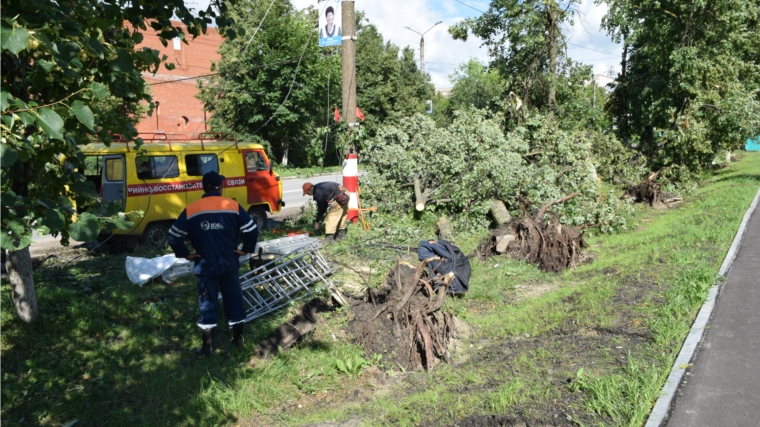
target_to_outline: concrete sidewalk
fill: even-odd
[[[664,425],[671,427],[760,426],[760,205],[751,215],[735,260],[718,295],[713,315],[709,322],[696,356],[692,361],[693,367],[688,369],[676,394],[675,402]]]

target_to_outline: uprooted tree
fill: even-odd
[[[620,210],[625,208],[613,193],[601,194],[591,147],[596,134],[556,130],[540,116],[530,116],[523,125],[505,134],[499,120],[487,118],[485,112],[473,109],[459,112],[452,124],[445,128],[438,128],[431,119],[418,115],[402,120],[399,124],[382,127],[376,137],[366,142],[363,154],[368,173],[365,195],[383,211],[399,213],[425,210],[447,215],[458,228],[487,225],[489,221],[487,214],[494,211],[494,203],[504,203],[514,217],[528,216],[546,204],[576,193],[575,197],[564,203],[552,205],[551,210],[561,224],[579,226],[598,226],[604,231],[624,225]]]
[[[369,289],[366,301],[352,306],[355,316],[348,326],[351,333],[365,348],[368,354],[381,354],[385,361],[397,364],[405,369],[430,369],[440,361],[450,361],[449,345],[457,335],[454,316],[445,308],[446,293],[453,274],[429,274],[425,266],[440,258],[434,257],[423,261],[416,266],[403,262],[397,261],[395,269],[389,272],[383,285],[375,289]]]

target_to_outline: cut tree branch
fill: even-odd
[[[563,203],[576,197],[580,195],[579,193],[574,193],[559,199],[548,203],[541,208],[539,210],[535,216],[533,220],[537,221],[541,219],[548,208],[556,204]]]

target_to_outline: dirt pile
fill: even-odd
[[[576,228],[565,226],[554,220],[546,221],[526,217],[512,220],[508,223],[490,231],[488,236],[479,245],[476,250],[476,254],[480,259],[485,259],[494,255],[505,255],[517,260],[522,260],[539,265],[544,270],[554,272],[560,272],[568,268],[574,268],[583,263],[585,259],[582,249],[587,246],[581,234]]]
[[[368,290],[367,300],[351,306],[355,318],[349,322],[349,331],[356,340],[364,345],[368,355],[382,354],[384,362],[395,364],[407,370],[431,369],[437,362],[450,360],[449,345],[456,336],[454,317],[447,310],[442,309],[451,275],[428,277],[426,266],[432,259],[422,262],[417,266],[397,261],[396,267],[387,276],[384,284],[380,288]]]

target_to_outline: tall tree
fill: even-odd
[[[76,145],[94,136],[109,144],[116,133],[131,140],[137,133],[132,123],[141,102],[151,102],[141,72],[157,72],[162,61],[157,52],[149,49],[135,50],[149,24],[164,44],[175,36],[185,40],[204,31],[217,13],[210,7],[195,17],[181,0],[132,1],[120,0],[66,0],[53,2],[45,0],[14,1],[2,0],[2,90],[0,97],[2,140],[0,155],[2,159],[2,224],[0,231],[2,249],[11,250],[10,263],[13,298],[17,314],[24,322],[33,322],[37,316],[35,295],[28,247],[34,229],[43,234],[61,234],[64,245],[70,236],[78,240],[95,240],[101,228],[100,220],[93,213],[83,213],[73,222],[75,213],[69,199],[76,199],[78,208],[84,207],[94,199],[94,190],[75,169],[84,159]],[[175,27],[170,20],[173,16],[179,18],[186,27]],[[216,11],[224,11],[227,4],[214,0]],[[218,18],[215,23],[223,30],[229,22]],[[60,162],[61,155],[67,158],[67,166]]]
[[[288,0],[276,0],[270,14],[278,19],[266,20],[258,31],[255,42],[247,48],[247,39],[225,40],[220,50],[223,59],[213,68],[218,74],[202,85],[200,97],[213,114],[210,124],[215,131],[232,131],[241,139],[257,139],[269,147],[271,154],[281,159],[287,151],[289,161],[298,165],[319,164],[324,157],[324,144],[328,142],[328,149],[336,145],[335,123],[332,119],[334,107],[340,110],[341,94],[341,53],[339,47],[320,48],[314,32],[319,11],[313,8],[298,12]],[[357,103],[366,118],[362,126],[365,135],[373,135],[376,129],[387,120],[397,120],[402,116],[424,111],[426,99],[431,99],[434,89],[427,76],[421,75],[415,61],[414,51],[407,47],[403,49],[385,41],[374,25],[357,12],[357,51],[356,55]],[[262,16],[271,2],[263,0],[245,0],[232,7],[230,15],[240,23],[247,34],[255,32],[259,21],[241,18],[248,15]],[[338,156],[326,156],[329,162],[339,161]]]
[[[340,58],[336,48],[319,48],[316,32],[317,11],[312,8],[298,12],[288,0],[275,0],[266,20],[249,18],[263,18],[272,2],[265,0],[247,0],[230,7],[230,17],[241,23],[239,29],[250,35],[256,34],[252,43],[245,37],[225,40],[220,49],[222,59],[211,67],[218,74],[201,86],[200,98],[213,115],[210,121],[211,128],[217,131],[231,131],[242,140],[258,140],[269,147],[270,153],[278,158],[303,165],[311,163],[309,148],[317,128],[326,124],[326,95],[329,90],[335,100],[340,100]]]
[[[719,150],[734,149],[750,137],[760,133],[760,56],[760,27],[760,1],[719,0],[707,2],[694,1],[611,0],[603,25],[616,41],[624,42],[623,68],[607,108],[614,118],[619,134],[627,143],[650,158],[654,169],[666,167],[673,173],[696,171],[709,165]]]
[[[493,58],[492,65],[500,71],[507,81],[508,90],[520,96],[524,108],[536,107],[545,111],[549,120],[553,119],[556,109],[557,76],[566,42],[560,26],[565,23],[571,23],[579,0],[493,0],[488,10],[480,17],[467,19],[450,28],[450,32],[455,39],[467,40],[469,31],[483,40]]]
[[[361,13],[357,15],[357,55],[356,59],[357,75],[357,103],[367,118],[364,126],[368,135],[374,135],[379,126],[385,123],[398,122],[401,118],[425,111],[425,101],[433,98],[434,87],[430,82],[429,74],[422,75],[416,61],[416,55],[410,47],[399,48],[390,42],[385,41],[376,26],[372,24]]]
[[[470,106],[480,109],[493,109],[502,98],[505,87],[505,82],[495,69],[489,68],[478,60],[473,58],[466,62],[462,62],[449,77],[453,86],[449,99],[449,109],[456,110]]]

